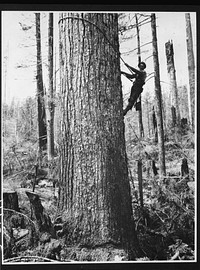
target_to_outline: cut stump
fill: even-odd
[[[7,191],[3,193],[3,207],[8,209],[12,209],[19,212],[18,196],[16,191]]]
[[[186,158],[184,158],[182,159],[181,170],[181,174],[184,178],[184,176],[188,176],[189,174],[189,170],[188,163]]]
[[[41,203],[41,201],[39,195],[33,192],[26,191],[26,193],[29,199],[31,205],[32,219],[34,219],[36,221],[38,228],[39,231],[42,232],[50,232],[52,235],[53,233],[53,228],[50,217],[45,213],[44,208]]]

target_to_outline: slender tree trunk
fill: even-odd
[[[47,123],[47,144],[48,158],[49,162],[54,156],[54,95],[53,76],[53,13],[49,13],[49,18],[48,37],[48,87],[47,100],[46,104],[47,104],[46,109]]]
[[[157,37],[156,26],[156,22],[155,13],[151,13],[151,23],[152,35],[153,55],[155,80],[155,96],[156,114],[157,122],[158,142],[159,155],[160,171],[161,175],[166,175],[165,158],[164,137],[163,123],[162,110],[162,96],[160,82],[159,60],[158,58]]]
[[[45,107],[44,100],[44,90],[43,85],[42,66],[41,47],[41,42],[40,23],[40,13],[35,13],[36,27],[36,36],[37,56],[37,73],[36,77],[37,85],[37,96],[38,116],[38,125],[39,143],[39,147],[40,151],[44,149],[46,149],[47,140],[46,121]]]
[[[152,128],[154,137],[155,144],[156,143],[158,142],[158,136],[157,123],[157,119],[156,114],[154,108],[154,107],[153,105],[152,112],[152,124],[153,130]]]
[[[189,123],[190,116],[189,118],[189,112],[188,95],[188,90],[186,86],[187,85],[182,85],[184,86],[180,86],[178,89],[179,96],[180,100],[180,108],[181,118],[187,118]]]
[[[138,251],[138,244],[134,226],[126,155],[125,148],[122,90],[121,84],[118,33],[118,21],[117,14],[101,13],[84,13],[78,14],[70,13],[61,15],[59,23],[60,41],[60,56],[62,108],[61,140],[60,153],[61,160],[59,204],[60,209],[65,209],[74,221],[75,230],[71,239],[79,243],[91,246],[99,245],[111,242],[121,245],[129,252],[130,258],[134,259]]]
[[[140,205],[142,209],[144,205],[143,204],[143,186],[142,171],[142,160],[138,160],[137,162],[138,178],[139,191],[140,201]]]
[[[195,65],[193,49],[193,42],[192,31],[191,27],[190,14],[188,13],[185,14],[186,24],[186,37],[187,47],[188,63],[189,81],[189,89],[188,94],[189,100],[188,98],[189,106],[189,112],[190,122],[192,126],[193,131],[194,130],[194,126],[195,110]]]
[[[166,113],[167,109],[166,106],[166,102],[165,98],[162,98],[162,107],[163,121],[164,135],[166,141],[167,135],[167,118]]]
[[[176,77],[176,73],[174,61],[174,54],[173,45],[172,41],[169,41],[165,43],[166,53],[167,65],[167,69],[169,77],[170,86],[171,90],[171,107],[172,105],[175,109],[176,113],[176,120],[175,125],[178,126],[180,125],[180,115],[179,104],[179,100],[177,86]]]
[[[148,98],[146,98],[145,103],[146,107],[146,111],[147,123],[148,136],[150,139],[150,121],[149,112],[150,114],[149,109],[149,103]]]
[[[138,111],[138,116],[139,126],[139,130],[140,138],[144,137],[144,131],[142,118],[142,98],[140,94],[139,98],[139,102],[141,102],[141,109],[139,110]],[[140,44],[140,37],[139,30],[138,21],[137,14],[135,14],[136,25],[137,37],[138,54],[138,65],[141,61],[141,57]]]
[[[165,110],[165,120],[166,124],[165,125],[166,129],[165,130],[167,133],[168,135],[169,130],[170,132],[169,128],[166,128],[170,126],[172,114],[171,113],[171,106],[170,93],[167,91],[168,92],[164,92],[163,95],[163,105],[165,109],[164,112]]]

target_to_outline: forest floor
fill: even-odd
[[[127,146],[127,151],[129,163],[130,180],[132,193],[134,217],[135,217],[135,227],[144,256],[135,260],[153,261],[160,260],[195,260],[195,241],[194,237],[195,219],[195,187],[194,174],[195,170],[194,149],[194,135],[187,133],[178,143],[171,140],[165,142],[167,176],[162,179],[153,173],[151,163],[153,159],[158,167],[158,152],[157,145],[150,140],[142,140],[138,143],[130,142]],[[35,230],[30,218],[31,214],[30,202],[25,191],[32,191],[32,184],[29,176],[33,174],[34,167],[33,165],[37,155],[34,144],[26,141],[13,147],[10,139],[5,145],[4,150],[4,163],[3,192],[16,191],[18,195],[20,213],[4,209],[3,221],[4,231],[4,262],[49,261],[73,262],[74,261],[122,261],[127,260],[127,256],[123,249],[115,247],[109,244],[105,246],[87,249],[89,248],[78,246],[70,246],[62,234],[58,234],[54,238],[50,234],[44,232],[39,239],[33,239]],[[53,187],[53,182],[41,178],[38,184],[35,188],[35,192],[39,195],[41,202],[46,214],[50,217],[52,224],[56,225],[56,219],[59,215],[57,208],[57,204],[58,192],[57,187]],[[138,178],[137,163],[138,157],[142,161],[143,187],[143,206],[141,206],[138,184]],[[189,170],[189,174],[184,176],[181,173],[182,158],[187,158]],[[43,169],[47,171],[47,166],[44,156],[43,163]],[[65,226],[65,219],[63,216],[61,227]]]

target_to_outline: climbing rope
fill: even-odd
[[[131,72],[132,74],[133,72],[129,67],[121,56],[120,53],[110,41],[100,27],[98,26],[94,23],[89,20],[88,20],[84,18],[69,16],[67,16],[62,18],[58,21],[58,25],[59,24],[65,20],[69,19],[80,20],[84,21],[92,25],[98,29],[100,33],[104,36],[107,41],[113,49],[119,56],[121,60],[128,68]],[[130,78],[129,80],[131,80]]]

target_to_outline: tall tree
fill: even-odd
[[[169,41],[165,43],[166,54],[167,64],[167,70],[169,75],[169,79],[171,91],[171,107],[172,105],[175,109],[176,117],[175,121],[173,121],[176,126],[179,126],[180,122],[180,117],[179,102],[177,85],[176,78],[176,73],[174,59],[174,54],[173,45],[172,41]]]
[[[155,13],[151,13],[151,19],[152,39],[153,53],[154,71],[155,77],[154,75],[155,85],[155,102],[157,125],[158,139],[159,159],[160,167],[160,171],[161,175],[166,175],[165,158],[164,137],[163,121],[162,112],[162,95],[160,81],[159,59],[158,56],[157,37],[156,24],[156,20]]]
[[[47,143],[48,158],[49,162],[54,156],[54,94],[53,75],[53,13],[49,13],[48,30],[48,90],[46,104],[46,108],[47,128]]]
[[[123,112],[122,107],[122,88],[121,83],[118,34],[118,14],[100,13],[68,13],[61,15],[59,22],[60,47],[61,92],[62,98],[61,107],[62,115],[60,157],[60,180],[59,207],[67,212],[70,216],[75,218],[73,240],[91,246],[112,242],[123,246],[128,252],[131,259],[136,257],[139,249],[134,228],[129,179],[125,146]]]
[[[193,47],[193,42],[192,31],[191,27],[190,14],[188,13],[185,14],[186,24],[186,37],[187,47],[188,63],[189,81],[189,89],[188,93],[189,101],[188,99],[189,105],[189,110],[190,122],[192,126],[192,129],[194,129],[194,125],[195,109],[195,65]]]
[[[139,131],[140,137],[144,137],[144,131],[142,117],[142,98],[140,94],[139,99],[140,104],[141,102],[141,108],[138,112],[139,127]],[[140,35],[139,31],[138,18],[136,13],[135,15],[136,27],[137,37],[138,57],[138,65],[141,61],[141,57],[140,42]]]
[[[36,40],[37,60],[37,73],[36,77],[37,85],[37,96],[38,116],[38,125],[39,145],[39,149],[40,151],[44,149],[46,149],[47,141],[46,121],[46,117],[44,99],[44,89],[43,84],[42,65],[41,46],[41,41],[40,22],[40,13],[35,13],[36,31]]]

